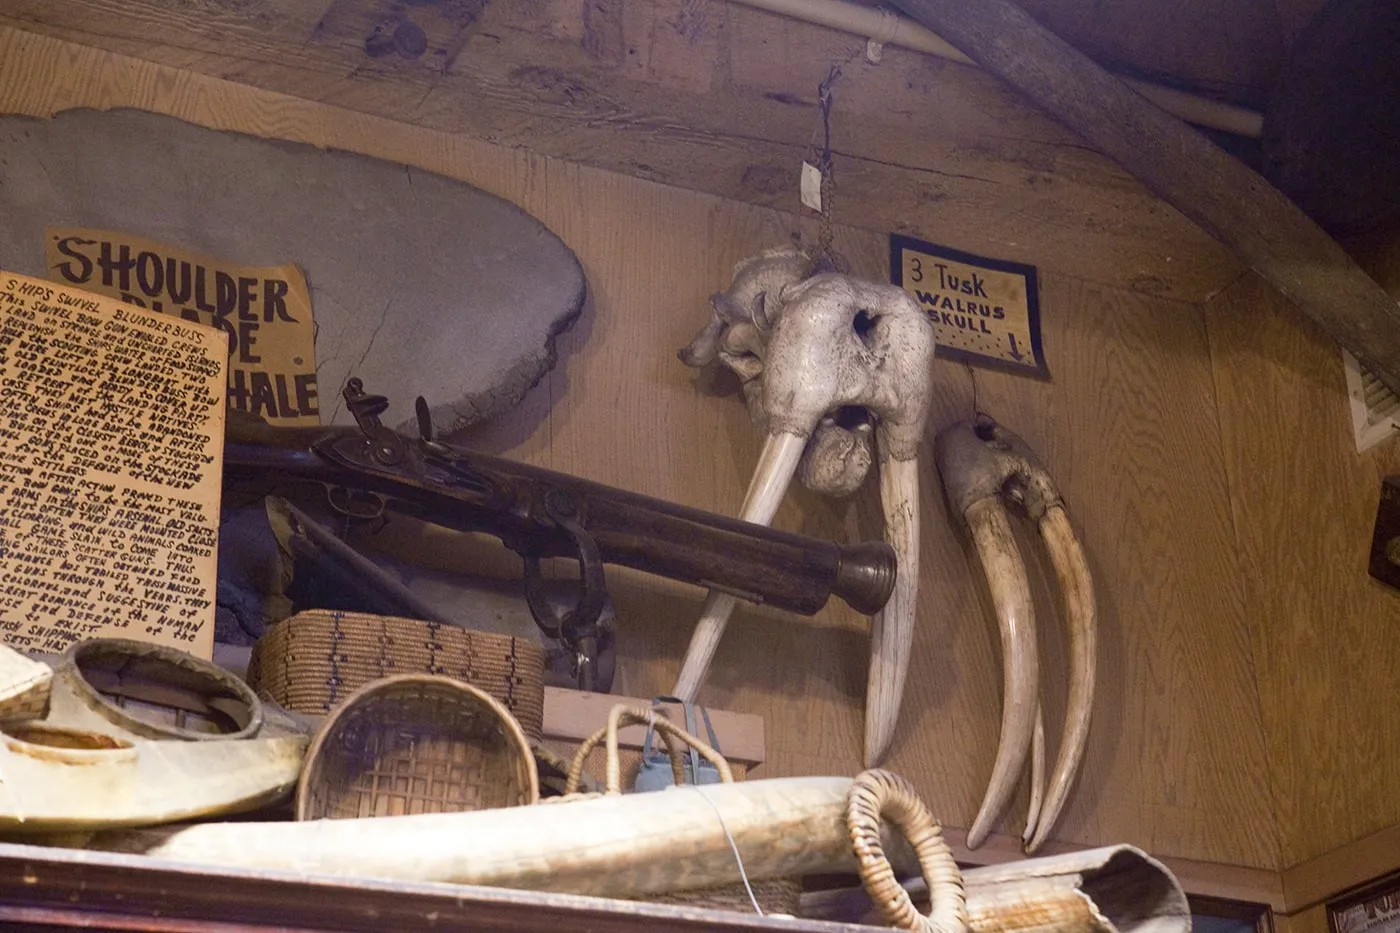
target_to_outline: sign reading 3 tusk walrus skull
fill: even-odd
[[[116,231],[249,267],[295,264],[306,274],[314,314],[318,417],[326,424],[352,420],[338,401],[344,380],[357,374],[392,400],[385,420],[402,431],[415,432],[414,398],[426,397],[435,423],[445,431],[483,420],[515,406],[555,363],[554,338],[577,320],[587,290],[581,265],[570,249],[541,222],[516,206],[467,184],[409,166],[346,152],[214,130],[147,112],[75,110],[46,119],[0,116],[0,267],[51,280],[58,274],[45,263],[46,228],[85,228]],[[96,272],[120,277],[123,257],[114,253]],[[236,317],[236,302],[225,311],[214,295],[204,302]],[[133,294],[149,307],[160,299]]]

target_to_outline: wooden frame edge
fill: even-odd
[[[1367,836],[1331,850],[1282,871],[1281,875],[1287,914],[1294,914],[1325,903],[1329,900],[1382,881],[1400,872],[1400,824],[1393,824]]]

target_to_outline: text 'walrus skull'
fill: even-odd
[[[941,430],[935,438],[935,457],[949,504],[966,524],[986,577],[1000,628],[1004,668],[1002,724],[998,748],[988,789],[966,841],[970,849],[982,844],[1008,804],[1029,754],[1031,761],[1031,793],[1023,844],[1028,853],[1036,851],[1048,836],[1062,810],[1074,781],[1086,746],[1095,682],[1096,652],[1096,604],[1092,580],[1083,551],[1070,524],[1060,493],[1034,453],[1021,439],[985,415]],[[1044,793],[1045,737],[1039,690],[1038,652],[1034,610],[1026,569],[1008,519],[1005,502],[1018,506],[1038,527],[1061,591],[1067,626],[1069,681],[1064,728],[1048,790]]]
[[[827,494],[845,495],[860,486],[872,461],[871,436],[873,431],[887,541],[899,559],[894,591],[887,605],[872,619],[872,642],[866,703],[865,766],[874,767],[887,752],[897,720],[913,635],[919,566],[919,484],[916,454],[922,441],[929,404],[934,343],[931,323],[916,301],[901,288],[834,273],[812,274],[812,260],[798,250],[777,248],[737,264],[730,289],[712,298],[713,319],[678,356],[689,365],[702,366],[717,358],[740,376],[751,416],[764,433],[765,442],[739,516],[746,521],[769,525],[795,473],[807,487]],[[695,698],[736,601],[733,595],[710,591],[672,695],[688,701]]]

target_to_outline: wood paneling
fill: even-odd
[[[1204,300],[1238,276],[1242,267],[1226,250],[1075,136],[980,70],[892,48],[877,66],[865,61],[862,39],[717,0],[629,0],[613,3],[552,2],[408,4],[412,18],[422,23],[431,48],[419,59],[367,54],[365,31],[394,18],[381,0],[254,0],[244,3],[185,3],[172,0],[10,0],[0,8],[0,22],[254,86],[765,206],[798,211],[797,168],[822,136],[816,89],[836,64],[844,70],[835,90],[831,130],[835,162],[834,214],[837,221],[881,232],[897,230],[974,252],[1010,257],[1120,287],[1192,301]]]
[[[1295,865],[1400,820],[1400,710],[1392,700],[1400,687],[1400,594],[1368,577],[1367,563],[1382,475],[1400,469],[1400,446],[1391,441],[1358,455],[1352,438],[1339,350],[1279,296],[1251,276],[1210,304],[1207,313],[1231,496],[1279,822],[1282,868]]]
[[[1314,858],[1290,867],[1280,874],[1289,911],[1297,911],[1320,904],[1344,891],[1364,885],[1378,878],[1400,871],[1400,824],[1395,824],[1349,843],[1330,850]]]
[[[1325,906],[1319,905],[1315,907],[1284,916],[1276,915],[1274,919],[1275,925],[1275,933],[1329,933],[1329,926]]]
[[[1102,654],[1097,711],[1083,774],[1056,836],[1069,844],[1132,842],[1160,855],[1274,869],[1278,858],[1260,715],[1251,668],[1242,568],[1236,556],[1205,326],[1199,307],[1046,273],[1041,294],[1045,351],[1054,380],[1042,383],[938,362],[931,429],[972,414],[975,401],[1038,449],[1064,490],[1099,585]],[[480,185],[536,214],[578,252],[590,281],[590,302],[579,325],[560,340],[560,363],[516,413],[465,438],[487,450],[729,515],[737,509],[759,445],[732,383],[686,369],[674,355],[707,318],[707,295],[725,284],[731,263],[757,249],[813,232],[808,219],[413,127],[26,34],[0,31],[0,110],[41,115],[69,106],[137,106],[214,126],[352,149],[412,163]],[[952,826],[969,825],[990,771],[999,723],[1000,663],[988,599],[951,524],[930,461],[924,472],[921,618],[904,710],[889,767],[909,777],[937,814]],[[764,717],[768,755],[763,776],[854,772],[859,766],[868,623],[838,604],[807,620],[747,607],[736,614],[703,701]],[[637,574],[609,573],[620,624],[620,693],[643,697],[670,689],[703,596],[698,590]],[[872,485],[848,502],[795,494],[776,517],[779,527],[846,539],[879,535],[879,512]],[[1042,610],[1046,672],[1062,668],[1063,651],[1046,562],[1032,551],[1032,574]],[[887,273],[883,234],[840,226],[835,245],[868,277]],[[425,550],[446,565],[472,550],[440,536]],[[1059,724],[1065,687],[1050,673],[1046,688],[1048,722]],[[1018,832],[1023,799],[1005,826]]]

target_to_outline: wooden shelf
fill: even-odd
[[[188,931],[363,931],[367,933],[466,931],[473,933],[647,933],[659,929],[735,933],[782,930],[792,933],[836,933],[877,929],[860,925],[762,917],[678,906],[504,889],[363,879],[335,879],[269,871],[243,871],[122,854],[0,843],[0,928],[21,924],[27,929],[64,928],[181,933]]]

